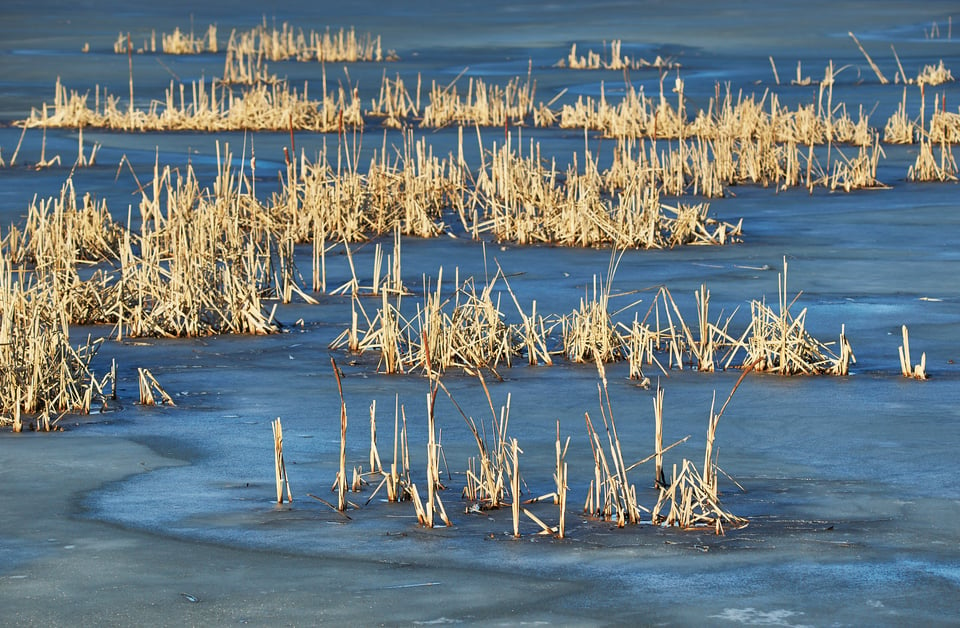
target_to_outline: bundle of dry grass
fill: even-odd
[[[360,142],[339,142],[335,152],[326,148],[311,162],[304,156],[289,161],[280,192],[270,202],[271,214],[276,222],[287,226],[294,239],[299,242],[311,241],[317,251],[314,263],[322,264],[327,241],[357,242],[373,236],[395,232],[420,237],[435,237],[444,231],[443,210],[462,207],[465,184],[464,167],[450,159],[440,159],[433,154],[432,149],[423,139],[415,140],[412,134],[406,134],[395,158],[390,157],[385,136],[382,149],[373,156],[365,173],[358,165]]]
[[[583,512],[605,521],[616,520],[618,527],[624,527],[627,523],[636,524],[640,522],[641,511],[648,511],[638,503],[635,486],[630,483],[628,476],[629,469],[625,463],[611,405],[605,372],[602,362],[597,363],[601,384],[597,384],[601,415],[606,433],[609,457],[605,451],[600,436],[591,421],[589,413],[585,413],[586,424],[594,459],[594,478],[591,482]]]
[[[948,82],[952,82],[954,79],[950,70],[944,66],[942,58],[937,65],[925,65],[918,74],[914,82],[919,85],[924,85],[937,86]]]
[[[282,246],[268,233],[245,230],[245,211],[254,200],[240,193],[240,181],[234,181],[230,155],[228,150],[220,163],[221,172],[212,192],[201,190],[192,169],[188,167],[184,175],[155,166],[153,183],[144,191],[141,206],[142,228],[136,245],[129,236],[120,251],[120,274],[115,305],[106,315],[118,324],[118,334],[134,335],[193,336],[215,333],[270,333],[278,329],[271,313],[266,313],[262,302],[265,286],[272,287],[274,296],[280,296],[294,289],[291,280],[295,273],[291,247]]]
[[[189,33],[182,31],[178,26],[170,33],[161,33],[161,45],[160,49],[164,54],[179,55],[190,55],[206,53],[217,53],[219,49],[217,38],[217,28],[216,24],[210,24],[202,35],[195,34],[191,28]],[[145,40],[143,44],[135,49],[132,45],[130,34],[119,33],[113,45],[113,49],[116,54],[129,54],[135,51],[139,54],[147,52],[157,53],[157,33],[153,29],[149,40]]]
[[[915,121],[908,116],[906,102],[908,89],[904,88],[902,98],[895,113],[890,117],[885,125],[883,137],[884,142],[894,144],[909,144],[913,143],[920,130]]]
[[[946,111],[941,100],[941,106],[931,115],[927,135],[928,139],[932,142],[949,145],[960,143],[960,112],[952,112]]]
[[[164,54],[183,55],[199,54],[205,52],[218,53],[217,28],[216,24],[210,24],[203,35],[196,35],[192,32],[185,33],[176,27],[172,33],[161,35],[162,50]]]
[[[270,72],[262,54],[258,54],[251,52],[238,51],[232,47],[228,47],[225,57],[223,73],[217,82],[228,85],[253,85],[261,83],[272,84],[280,82],[279,78]]]
[[[156,397],[160,397],[162,405],[176,406],[172,399],[149,370],[144,368],[138,368],[138,372],[140,404],[150,406],[157,405]]]
[[[394,80],[389,79],[384,71],[379,94],[377,98],[371,100],[371,108],[364,113],[369,116],[381,118],[383,126],[390,128],[402,128],[408,121],[420,116],[420,101],[421,77],[418,73],[415,96],[411,96],[403,80],[398,74]]]
[[[580,363],[593,362],[604,363],[620,360],[625,357],[625,349],[623,339],[619,333],[610,312],[610,302],[615,265],[612,261],[605,284],[598,285],[598,278],[594,275],[592,295],[582,297],[578,308],[562,319],[563,353],[569,360]]]
[[[282,427],[279,416],[271,423],[272,427],[274,442],[274,461],[277,497],[277,504],[283,504],[283,488],[286,487],[287,502],[292,503],[292,496],[290,486],[283,455],[283,442]]]
[[[635,70],[649,68],[663,70],[681,67],[680,64],[669,58],[663,58],[658,55],[652,62],[642,58],[632,58],[621,53],[622,40],[611,40],[608,52],[606,42],[604,42],[604,53],[599,53],[589,50],[586,56],[577,56],[577,43],[571,44],[571,49],[566,58],[558,61],[554,66],[562,68],[596,70],[600,69],[613,70]]]

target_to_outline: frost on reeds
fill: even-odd
[[[670,69],[680,67],[678,63],[669,58],[663,58],[658,55],[653,61],[623,55],[621,51],[622,45],[622,40],[611,40],[608,51],[605,41],[603,53],[598,53],[589,49],[585,57],[577,54],[577,44],[573,43],[567,57],[558,61],[554,66],[561,68],[596,70],[602,69],[609,70],[635,70],[647,68],[662,69]]]
[[[832,352],[827,344],[820,342],[805,330],[806,307],[795,317],[790,310],[800,295],[788,302],[787,289],[787,263],[784,259],[784,271],[778,277],[779,299],[779,311],[775,311],[762,300],[751,301],[752,318],[747,343],[747,357],[744,363],[759,371],[787,375],[831,374],[844,375],[848,372],[849,363],[855,360],[845,335],[841,333],[839,356]]]

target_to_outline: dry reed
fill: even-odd
[[[149,370],[144,368],[138,368],[138,373],[140,404],[150,406],[157,405],[156,397],[159,397],[163,405],[176,406],[171,396],[167,393]]]
[[[286,488],[287,503],[292,503],[292,496],[284,459],[283,454],[283,443],[282,426],[279,417],[271,423],[272,427],[274,442],[274,454],[277,501],[278,505],[283,503],[283,489]]]
[[[921,354],[920,362],[915,365],[912,364],[910,349],[908,331],[906,325],[902,325],[902,344],[899,348],[899,354],[901,370],[903,377],[923,380],[928,378],[925,370],[926,360],[925,352]]]

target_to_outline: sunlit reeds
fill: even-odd
[[[743,364],[750,364],[758,371],[789,375],[830,373],[845,374],[847,370],[847,361],[853,357],[844,335],[841,335],[841,356],[834,354],[827,345],[814,338],[805,328],[806,307],[796,316],[789,310],[800,296],[788,301],[787,286],[787,265],[784,259],[784,270],[778,277],[779,308],[776,312],[762,300],[751,301],[752,320],[747,345],[747,357]]]
[[[911,357],[908,330],[905,324],[902,327],[902,343],[899,348],[899,354],[901,370],[903,377],[922,380],[927,379],[926,366],[926,357],[925,352],[921,354],[920,362],[914,365]]]
[[[16,271],[5,252],[0,257],[0,369],[0,424],[8,424],[17,432],[24,426],[24,415],[36,417],[33,428],[50,430],[64,413],[88,413],[94,401],[105,401],[106,378],[99,382],[89,366],[104,340],[89,337],[78,346],[71,343],[69,321],[66,310],[51,291],[25,273]]]
[[[679,63],[669,58],[663,58],[659,55],[651,61],[638,57],[632,57],[622,54],[622,40],[611,40],[608,49],[605,41],[603,54],[589,49],[586,55],[578,55],[576,42],[572,45],[567,57],[558,61],[554,66],[562,68],[597,70],[601,69],[610,70],[634,70],[648,68],[664,70],[680,67]]]

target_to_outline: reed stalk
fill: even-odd
[[[272,422],[272,426],[274,441],[275,465],[275,469],[277,500],[278,505],[283,503],[283,490],[286,486],[287,503],[292,503],[292,496],[283,456],[283,445],[282,426],[279,417]]]
[[[902,343],[899,348],[899,354],[902,376],[908,378],[923,380],[927,379],[927,375],[925,369],[926,358],[923,352],[919,363],[915,365],[912,362],[910,350],[908,331],[906,325],[902,325]]]

